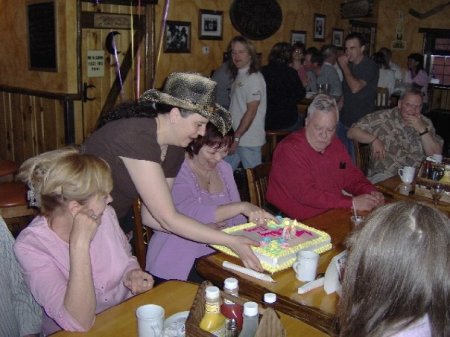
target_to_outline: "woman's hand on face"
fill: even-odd
[[[73,224],[70,236],[70,241],[71,243],[77,240],[82,240],[89,243],[91,242],[101,221],[101,217],[96,215],[92,209],[83,208],[78,212],[76,213],[73,220]]]
[[[139,269],[135,269],[128,272],[124,281],[124,285],[135,295],[149,290],[153,287],[154,282],[153,277],[149,274]]]
[[[233,242],[229,246],[239,257],[243,263],[245,267],[261,272],[264,271],[259,260],[256,256],[251,248],[253,246],[259,246],[259,243],[243,236],[232,236]]]

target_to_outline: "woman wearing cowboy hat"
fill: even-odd
[[[216,83],[198,74],[188,73],[173,73],[167,78],[163,92],[154,89],[148,90],[141,97],[138,104],[130,104],[121,106],[110,114],[108,121],[92,134],[84,143],[84,151],[101,157],[109,163],[112,169],[114,184],[111,194],[114,200],[112,204],[122,224],[126,220],[135,199],[140,197],[142,201],[142,216],[144,224],[155,229],[174,233],[197,242],[226,245],[240,256],[245,266],[262,271],[259,261],[253,253],[250,246],[259,244],[242,236],[232,236],[203,225],[197,221],[183,215],[176,210],[171,195],[172,185],[184,159],[184,148],[199,136],[204,135],[208,121],[215,125],[223,136],[231,129],[231,117],[228,111],[216,104]],[[134,116],[142,116],[148,118],[138,118]]]

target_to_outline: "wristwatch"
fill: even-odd
[[[419,136],[422,136],[428,133],[429,132],[428,128],[424,128],[426,129],[424,131],[419,133]]]
[[[234,141],[237,142],[241,141],[240,140],[240,137],[234,137]]]

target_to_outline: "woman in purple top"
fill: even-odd
[[[80,154],[74,149],[63,149],[45,153],[29,159],[21,166],[19,178],[28,183],[30,204],[39,207],[41,215],[36,217],[20,234],[14,246],[14,251],[23,270],[24,278],[37,302],[42,306],[45,312],[43,320],[42,332],[46,335],[61,329],[72,331],[88,331],[94,323],[96,314],[125,300],[135,294],[149,290],[153,285],[153,277],[141,270],[136,259],[131,253],[131,248],[119,224],[114,210],[108,205],[111,200],[112,179],[110,168],[106,162],[92,155]]]
[[[354,232],[348,241],[349,254],[344,275],[343,290],[338,312],[340,327],[340,336],[345,337],[367,336],[372,337],[425,337],[450,336],[450,280],[448,276],[450,268],[450,220],[446,215],[434,208],[418,203],[403,201],[382,206],[371,213],[363,225]]]
[[[224,137],[212,123],[208,123],[205,131],[205,135],[193,141],[187,148],[187,155],[173,185],[172,194],[175,207],[181,213],[198,221],[211,228],[217,229],[247,222],[243,214],[251,221],[267,218],[273,219],[272,215],[259,208],[247,202],[241,202],[234,178],[231,166],[222,159],[227,155],[233,141],[233,134],[231,130]],[[159,231],[155,231],[149,243],[146,270],[153,274],[157,279],[175,279],[199,282],[201,279],[193,267],[195,259],[213,252],[206,244],[188,240],[176,235]]]

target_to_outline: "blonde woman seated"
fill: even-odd
[[[446,215],[435,209],[421,204],[409,202],[399,202],[380,207],[369,216],[364,226],[353,234],[349,241],[349,255],[344,275],[343,292],[338,314],[341,329],[340,336],[345,337],[364,336],[375,337],[411,337],[450,336],[450,281],[449,277],[450,263],[450,221]]]
[[[202,223],[209,227],[217,229],[248,222],[245,216],[251,221],[257,222],[263,219],[274,219],[273,216],[258,207],[247,202],[241,202],[231,166],[222,159],[227,156],[233,141],[233,131],[228,132],[224,137],[212,123],[208,123],[203,137],[196,138],[187,148],[187,154],[173,185],[172,196],[177,211]],[[215,252],[205,244],[189,240],[174,234],[155,231],[149,243],[146,269],[159,281],[169,279],[189,280],[195,282],[201,282],[202,278],[196,272],[194,264],[196,258]]]
[[[114,210],[108,205],[111,201],[110,192],[112,188],[112,181],[110,168],[106,162],[94,156],[80,154],[74,149],[65,149],[48,152],[29,159],[21,166],[19,178],[28,183],[30,190],[29,196],[32,205],[39,207],[41,212],[18,237],[13,248],[24,273],[24,278],[36,300],[45,310],[42,331],[46,335],[61,329],[72,331],[87,331],[92,327],[96,314],[127,299],[135,294],[149,290],[153,285],[152,277],[141,270],[137,261],[131,254],[131,248],[118,222]]]

